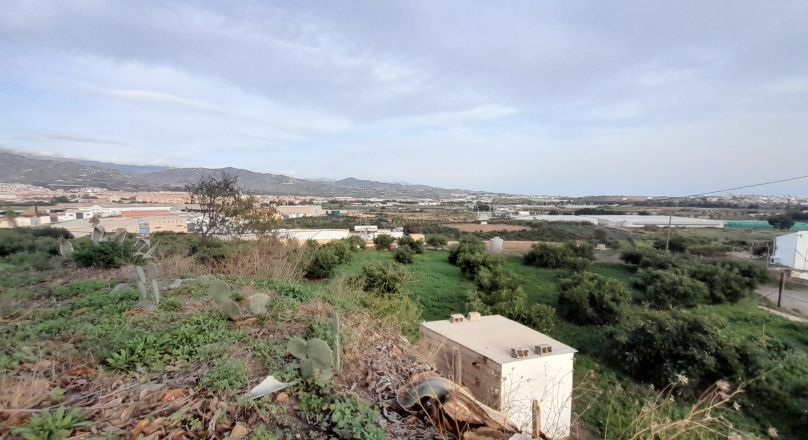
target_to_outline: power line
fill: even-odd
[[[755,187],[768,185],[772,184],[785,182],[808,178],[808,175],[804,175],[802,176],[794,177],[790,178],[767,182],[760,183],[748,185],[732,188],[714,191],[700,193],[682,196],[673,198],[682,198],[698,196],[731,191],[742,189]]]

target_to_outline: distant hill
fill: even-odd
[[[472,194],[476,192],[461,190],[451,190],[423,185],[409,185],[348,178],[334,182],[324,180],[300,179],[285,176],[233,168],[210,169],[204,168],[174,168],[139,166],[55,158],[30,157],[0,150],[0,182],[11,183],[23,183],[48,187],[89,186],[125,190],[182,190],[186,183],[195,181],[204,176],[217,175],[224,172],[238,175],[239,181],[248,191],[263,194],[361,197],[400,197],[433,198],[447,197],[452,194],[463,193]]]

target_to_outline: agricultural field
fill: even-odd
[[[481,224],[446,224],[444,226],[462,231],[463,232],[482,232],[505,231],[520,231],[529,230],[530,228],[526,226],[514,225]]]

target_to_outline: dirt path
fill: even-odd
[[[793,290],[787,289],[783,291],[781,306],[783,309],[796,310],[803,314],[808,315],[808,290]],[[778,295],[778,288],[774,286],[761,286],[756,291],[757,294],[770,300],[775,303],[777,303]]]

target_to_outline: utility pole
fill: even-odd
[[[665,252],[669,252],[669,244],[671,232],[672,222],[672,212],[669,216],[669,221],[666,241]],[[678,199],[676,202],[676,208],[678,208]]]
[[[777,305],[779,309],[781,306],[782,293],[783,293],[785,281],[785,274],[784,270],[781,274],[779,288],[778,300]]]

